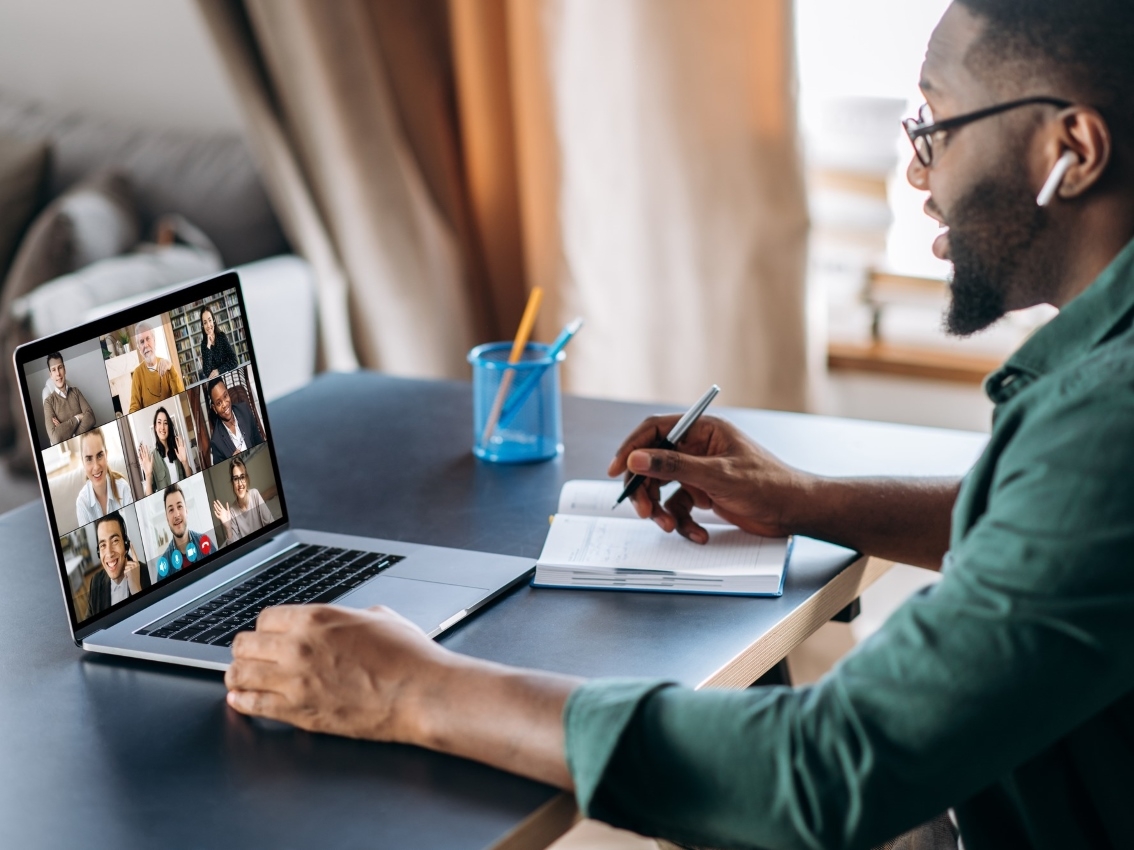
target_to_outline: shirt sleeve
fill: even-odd
[[[75,423],[72,417],[62,421],[57,425],[53,425],[51,421],[55,414],[54,409],[51,404],[50,395],[43,403],[44,423],[49,435],[50,442],[53,446],[70,438],[75,433]]]
[[[615,825],[693,845],[795,848],[873,847],[959,803],[1066,735],[1134,687],[1134,636],[1129,627],[1134,575],[1128,564],[1134,543],[1134,443],[1128,434],[1134,406],[1102,388],[1022,425],[995,463],[987,510],[950,554],[941,583],[909,600],[874,634],[814,687],[697,692],[657,682],[593,682],[576,690],[565,707],[566,754],[583,812]],[[1053,699],[1052,671],[1058,671],[1058,699]]]
[[[81,416],[81,420],[78,426],[78,430],[84,433],[92,429],[95,424],[95,416],[93,410],[81,392],[76,388],[79,401]]]
[[[140,369],[145,367],[140,365],[133,370],[131,378],[131,390],[130,403],[128,413],[132,413],[136,412],[142,408],[142,385]]]
[[[271,512],[262,496],[258,490],[254,490],[256,503],[255,508],[258,514],[260,521],[260,528],[264,527],[270,524],[273,520]]]
[[[97,517],[92,515],[88,508],[86,499],[84,497],[87,491],[85,484],[76,499],[76,514],[78,526],[81,527],[93,521]]]

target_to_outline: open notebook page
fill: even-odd
[[[624,482],[618,481],[588,480],[570,480],[562,486],[557,513],[639,519],[629,498],[612,509],[624,486]],[[700,525],[713,524],[728,524],[712,511],[694,508],[691,513],[692,519]],[[674,482],[664,486],[662,490],[663,501],[677,489],[678,485]]]
[[[566,567],[578,571],[594,568],[603,570],[620,569],[714,576],[780,574],[786,561],[788,541],[784,539],[769,539],[746,533],[732,526],[717,524],[706,525],[710,539],[708,544],[698,545],[675,534],[667,534],[652,523],[640,519],[602,518],[559,514],[554,520],[538,563],[542,566]]]

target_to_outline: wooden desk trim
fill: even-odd
[[[856,598],[893,566],[893,562],[863,555],[766,633],[739,653],[731,660],[696,686],[698,690],[705,688],[745,689],[751,685]],[[539,808],[493,846],[490,850],[543,850],[567,832],[581,819],[572,794],[561,793]]]
[[[700,683],[697,688],[731,688],[742,689],[750,686],[788,654],[850,603],[893,566],[893,563],[864,555],[848,567],[730,661]]]
[[[833,372],[851,372],[877,374],[981,386],[985,378],[1002,365],[1002,360],[992,356],[965,354],[921,347],[896,345],[882,342],[847,343],[831,342],[828,346],[828,369]]]

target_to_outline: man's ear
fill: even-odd
[[[1100,182],[1110,164],[1113,153],[1113,142],[1110,129],[1106,121],[1098,111],[1089,106],[1073,106],[1061,112],[1056,129],[1044,145],[1045,174],[1054,168],[1060,157],[1069,151],[1076,155],[1078,162],[1068,170],[1056,194],[1058,198],[1071,199],[1083,196]]]

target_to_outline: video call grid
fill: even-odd
[[[66,349],[62,353],[63,376],[59,376],[60,357],[48,358],[49,365],[26,364],[24,374],[32,391],[43,385],[44,421],[39,436],[65,562],[81,561],[77,575],[67,570],[78,623],[197,565],[203,559],[282,516],[264,427],[262,405],[249,361],[248,340],[235,288]],[[104,369],[96,379],[89,368],[82,370],[94,403],[76,403],[74,434],[52,445],[48,399],[51,390],[64,402],[78,386],[69,378],[68,359],[86,358],[88,367],[93,354],[102,359]],[[105,513],[97,500],[87,499],[95,515],[80,517],[77,497],[74,521],[61,521],[70,494],[53,475],[63,457],[69,457],[67,478],[81,478],[80,495],[89,489],[88,457],[95,477],[106,476],[112,489]],[[102,572],[110,576],[112,566],[123,579],[122,557],[139,565],[129,594],[108,605],[92,601],[92,589],[106,594]],[[152,380],[164,359],[167,365],[153,392],[135,392],[132,370],[146,368]],[[203,325],[211,317],[215,323],[212,350],[206,352]],[[126,526],[104,520],[116,503]],[[184,548],[174,545],[174,525],[187,531]],[[166,458],[158,457],[156,434],[165,431]],[[95,406],[105,411],[109,402],[113,415],[92,416]],[[132,369],[115,369],[117,357],[132,363]],[[196,335],[201,340],[198,353],[186,342]],[[125,375],[131,375],[130,395],[125,394]],[[222,374],[217,364],[234,367]],[[239,497],[245,498],[245,510],[239,510]],[[231,338],[228,351],[217,352]],[[97,430],[101,440],[88,436]]]

